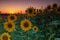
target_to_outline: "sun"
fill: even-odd
[[[10,14],[14,14],[14,11],[12,10],[9,11]]]
[[[13,14],[15,12],[12,11],[8,12]]]
[[[15,12],[15,10],[11,9],[9,9],[8,12],[10,14],[14,14]]]

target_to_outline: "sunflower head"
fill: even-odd
[[[26,20],[22,20],[20,23],[21,29],[25,31],[27,31],[31,29],[32,24],[29,20],[25,19]]]
[[[15,28],[15,26],[13,22],[5,22],[4,24],[4,28],[9,32],[13,31]]]
[[[35,25],[32,29],[36,32],[38,31],[38,27],[36,26]]]
[[[55,2],[53,5],[53,8],[57,8],[57,4]]]
[[[48,11],[51,11],[52,9],[51,5],[48,5],[47,8]]]
[[[16,15],[9,15],[8,17],[8,21],[15,21],[17,19]]]
[[[3,33],[1,36],[1,40],[10,40],[10,35],[7,33]]]
[[[57,11],[57,6],[58,6],[55,2],[52,6],[52,9],[55,11]]]
[[[43,15],[43,11],[41,9],[37,9],[37,15]]]
[[[32,7],[31,7],[27,9],[26,12],[28,16],[33,17],[31,16],[36,16],[35,9]]]

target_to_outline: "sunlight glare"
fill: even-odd
[[[9,10],[10,15],[11,14],[14,14],[14,11],[13,10]]]

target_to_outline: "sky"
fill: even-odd
[[[58,0],[0,0],[0,11],[5,12],[13,11],[16,12],[20,11],[18,12],[23,11],[24,12],[28,7],[32,6],[32,7],[41,9],[43,5],[43,9],[44,8],[48,5],[50,4],[57,3],[59,5],[60,5],[60,1]]]

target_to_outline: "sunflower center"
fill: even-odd
[[[12,26],[12,24],[10,22],[8,25],[8,28],[11,28]]]
[[[35,11],[34,14],[36,14]]]
[[[60,9],[58,9],[56,10],[60,12]]]
[[[24,27],[28,27],[29,23],[28,25],[28,22],[25,22],[24,25]]]
[[[52,8],[49,6],[46,8],[50,10]]]
[[[32,13],[32,9],[29,9],[29,13]]]
[[[14,16],[11,16],[10,19],[13,20],[14,20]]]
[[[53,4],[53,7],[56,8],[57,6],[57,4]]]
[[[5,34],[2,39],[4,40],[8,40],[8,38]]]
[[[33,29],[36,30],[36,28]]]

